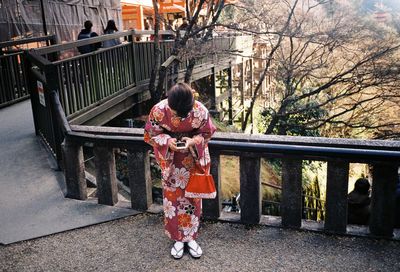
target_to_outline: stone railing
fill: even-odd
[[[400,158],[400,143],[395,141],[363,140],[276,136],[217,133],[209,143],[212,163],[211,172],[215,179],[218,195],[216,199],[203,201],[204,217],[210,219],[221,219],[221,186],[220,155],[231,155],[240,157],[240,203],[241,211],[239,221],[244,224],[257,224],[262,221],[261,204],[260,158],[281,158],[283,167],[282,176],[281,227],[302,228],[302,160],[327,161],[326,217],[322,231],[343,234],[347,232],[347,199],[349,172],[349,163],[366,163],[371,166],[373,179],[372,192],[371,215],[369,227],[369,236],[392,237],[394,226],[395,200],[395,187],[398,180],[398,170]],[[149,146],[143,142],[143,129],[78,126],[69,126],[64,118],[66,138],[63,145],[64,157],[64,169],[68,192],[67,197],[83,200],[87,198],[82,145],[93,145],[98,189],[98,203],[112,205],[117,203],[117,187],[116,183],[114,149],[123,148],[127,150],[128,158],[129,182],[131,193],[132,209],[145,211],[152,205]]]

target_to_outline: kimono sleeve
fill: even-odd
[[[144,141],[152,146],[154,150],[156,157],[158,161],[163,160],[168,160],[170,155],[169,148],[169,144],[172,139],[172,137],[166,133],[160,125],[164,117],[164,111],[155,105],[152,109],[147,120],[144,131]]]
[[[195,142],[195,147],[198,159],[199,159],[201,165],[205,167],[208,163],[209,165],[210,159],[208,149],[208,141],[209,141],[216,130],[216,128],[212,122],[212,120],[209,115],[209,113],[206,109],[204,112],[204,118],[201,123],[201,126],[196,131],[196,133],[193,139]]]

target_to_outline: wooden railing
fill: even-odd
[[[328,165],[327,172],[326,213],[323,232],[347,233],[347,196],[349,173],[349,162],[367,163],[372,166],[373,183],[372,188],[371,218],[369,228],[370,236],[391,237],[394,229],[395,197],[395,189],[398,179],[398,169],[400,162],[400,142],[390,141],[338,139],[282,136],[250,135],[231,133],[216,133],[209,145],[211,152],[211,172],[214,177],[218,193],[216,199],[203,201],[204,216],[209,219],[219,219],[221,215],[221,186],[220,155],[231,155],[240,157],[240,222],[244,224],[258,224],[262,218],[261,207],[260,158],[281,158],[283,167],[282,178],[281,227],[302,228],[302,160],[326,161]],[[128,158],[129,180],[131,192],[131,205],[133,209],[144,211],[152,205],[149,146],[143,142],[143,129],[76,126],[70,127],[64,116],[64,124],[66,136],[63,147],[67,188],[67,197],[83,200],[87,198],[82,145],[89,144],[94,147],[95,164],[98,189],[98,203],[113,205],[117,202],[117,187],[116,183],[114,149],[122,148],[127,150]]]
[[[28,98],[29,94],[27,82],[25,56],[24,49],[19,49],[17,48],[29,46],[30,48],[42,46],[42,43],[46,43],[55,44],[55,36],[47,36],[45,37],[41,37],[5,42],[0,42],[0,108],[20,101]]]
[[[42,48],[30,50],[27,55],[28,85],[32,94],[32,104],[36,133],[42,136],[53,152],[59,163],[61,159],[61,144],[63,136],[57,123],[53,122],[54,118],[53,106],[49,96],[50,92],[57,91],[59,95],[61,104],[68,119],[79,117],[80,115],[117,96],[121,96],[121,99],[143,92],[148,84],[154,61],[154,50],[152,42],[135,42],[137,36],[150,33],[146,31],[126,31],[68,43],[49,46]],[[61,60],[56,60],[55,56],[61,55],[63,51],[75,50],[80,46],[102,42],[111,39],[122,39],[127,40],[120,45],[111,48],[107,48]],[[228,50],[233,44],[235,37],[216,38],[209,43],[217,50]],[[171,54],[173,42],[164,40],[161,44],[161,62],[165,61]],[[203,64],[205,60],[213,60],[209,55],[199,60],[199,64]],[[183,60],[180,69],[186,69],[187,61]]]

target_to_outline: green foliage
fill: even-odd
[[[119,153],[116,153],[115,155],[116,167],[116,174],[117,178],[121,181],[127,186],[129,186],[129,173],[127,165],[127,156],[125,156]]]
[[[320,221],[324,220],[324,207],[323,203],[321,199],[321,191],[320,189],[318,177],[316,176],[313,182],[310,183],[306,185],[303,189],[303,216],[305,219],[309,219],[313,220]]]
[[[275,127],[274,126],[273,134],[282,134],[296,136],[320,136],[319,130],[315,129],[310,129],[309,125],[316,121],[321,119],[327,115],[326,110],[320,107],[315,107],[316,102],[308,102],[307,104],[303,105],[294,101],[291,105],[288,106],[288,112],[297,109],[306,109],[302,113],[287,115],[289,116],[280,117]],[[272,107],[268,107],[263,109],[260,113],[260,121],[258,127],[259,131],[265,131],[268,126],[273,118],[276,117],[276,112]],[[283,131],[285,133],[280,133]]]
[[[317,161],[308,161],[304,160],[302,164],[302,173],[303,195],[303,218],[311,220],[315,220],[319,221],[324,220],[325,213],[324,208],[325,204],[324,194],[321,190],[321,183],[326,177],[323,173],[327,171],[325,162]],[[323,185],[323,181],[322,184],[322,188],[324,188]]]
[[[217,127],[217,131],[220,132],[234,132],[238,133],[241,131],[238,129],[233,125],[229,125],[225,122],[218,120],[214,118],[212,118],[212,120],[213,124]]]

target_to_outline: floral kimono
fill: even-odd
[[[194,159],[197,158],[202,166],[208,170],[210,166],[210,157],[207,144],[212,135],[216,129],[212,122],[207,109],[204,105],[196,100],[193,107],[186,118],[181,118],[174,115],[168,105],[168,100],[163,100],[154,106],[151,111],[145,127],[144,140],[148,143],[153,146],[156,159],[160,166],[162,171],[163,201],[165,233],[170,238],[176,241],[188,242],[196,239],[199,225],[199,220],[201,213],[201,199],[185,198],[184,194],[190,175],[190,171],[194,166]],[[183,137],[190,137],[194,139],[196,145],[187,152],[175,152],[169,149],[169,143],[174,138],[178,140]]]

